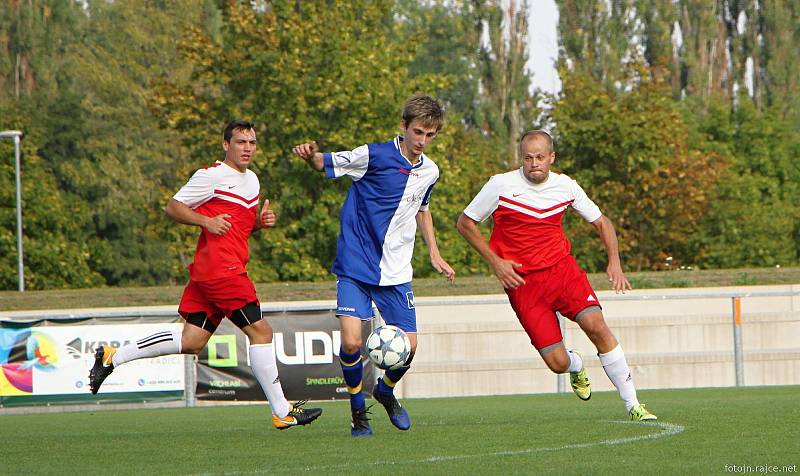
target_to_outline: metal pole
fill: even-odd
[[[741,322],[741,297],[733,297],[732,300],[733,322],[734,338],[734,354],[735,364],[736,386],[744,386],[744,368],[742,343]]]
[[[197,355],[193,354],[184,354],[185,390],[184,394],[185,396],[185,403],[186,407],[196,407],[196,385],[197,381],[196,370],[196,365]]]
[[[21,293],[25,290],[24,281],[23,248],[22,238],[21,191],[20,156],[20,140],[23,134],[21,131],[14,130],[0,131],[0,139],[5,138],[13,138],[15,149],[15,170],[16,192],[16,208],[17,230],[18,278],[18,288]]]
[[[564,393],[566,390],[566,374],[557,374],[557,393]],[[565,330],[565,319],[559,314],[557,314],[557,318],[559,322],[560,330],[566,347]]]
[[[22,204],[21,197],[21,185],[20,162],[20,135],[14,135],[15,153],[15,165],[16,187],[16,210],[17,232],[18,269],[18,288],[20,292],[24,292],[25,288],[24,279],[23,248],[22,235],[22,221],[21,208]]]

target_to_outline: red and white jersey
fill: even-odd
[[[543,184],[535,184],[526,179],[521,168],[510,172],[493,176],[484,186],[465,210],[463,214],[480,223],[493,214],[494,226],[490,241],[490,247],[500,257],[523,265],[516,271],[523,274],[535,270],[547,268],[555,264],[570,253],[570,244],[563,231],[562,219],[565,211],[571,206],[588,222],[594,222],[602,216],[601,211],[576,182],[566,175],[551,172]]]
[[[187,183],[175,194],[173,198],[205,216],[213,217],[222,214],[231,215],[226,219],[232,225],[228,232],[221,236],[211,234],[203,227],[197,244],[194,261],[189,267],[190,279],[196,281],[203,281],[245,273],[249,257],[248,239],[256,223],[260,185],[256,174],[248,169],[243,173],[219,161],[212,166],[197,170]]]

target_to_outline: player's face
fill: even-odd
[[[403,124],[403,144],[408,154],[414,159],[418,158],[423,152],[426,146],[434,139],[438,132],[437,127],[425,126],[419,121],[415,119],[409,125]]]
[[[254,154],[256,150],[256,135],[254,130],[234,129],[230,142],[224,141],[223,146],[226,153],[225,163],[235,168],[241,172],[245,172],[251,163]]]
[[[555,159],[555,152],[550,151],[547,140],[534,137],[525,140],[521,147],[523,170],[525,177],[530,181],[537,184],[545,182],[547,180],[551,166]]]

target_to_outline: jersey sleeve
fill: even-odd
[[[369,146],[365,144],[351,151],[345,151],[323,154],[324,170],[328,178],[338,178],[345,175],[351,176],[354,180],[358,180],[362,178],[367,170],[369,162]]]
[[[594,222],[602,216],[602,213],[599,208],[587,195],[580,185],[574,180],[572,180],[572,191],[574,196],[574,200],[572,206],[584,220],[590,223]]]
[[[488,218],[497,208],[499,203],[500,189],[499,179],[494,175],[483,187],[464,211],[465,215],[478,222],[482,222]]]
[[[431,197],[432,190],[438,181],[438,177],[437,179],[434,183],[429,186],[424,196],[420,206],[419,211],[428,211]]]
[[[213,197],[215,186],[214,180],[207,169],[198,169],[190,179],[173,197],[177,201],[182,203],[193,209],[198,207],[208,201]]]

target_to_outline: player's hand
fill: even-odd
[[[448,281],[453,282],[455,278],[455,272],[449,264],[445,260],[440,257],[431,257],[431,263],[435,270],[447,278]]]
[[[306,143],[295,146],[292,150],[294,154],[298,155],[306,161],[314,159],[315,154],[319,152],[319,147],[315,141],[310,142]]]
[[[613,290],[617,293],[624,293],[628,290],[632,290],[632,286],[626,278],[623,271],[618,263],[611,263],[607,269],[607,274]]]
[[[516,272],[515,268],[519,268],[523,265],[510,260],[500,259],[491,264],[493,268],[496,276],[505,289],[514,288],[525,284],[524,279],[518,274]]]
[[[232,227],[231,223],[225,219],[231,216],[228,214],[221,214],[214,217],[209,217],[203,225],[204,228],[212,234],[220,236],[224,235]]]
[[[271,201],[265,200],[259,215],[259,227],[264,228],[271,227],[275,226],[276,222],[276,215],[274,211],[269,207]]]

